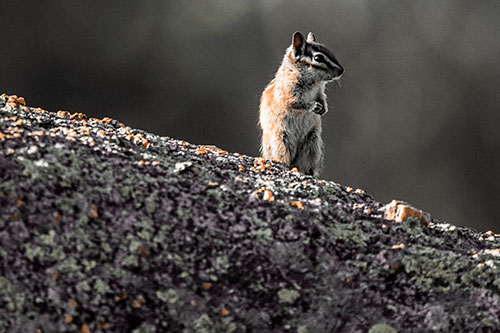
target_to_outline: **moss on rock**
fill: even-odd
[[[93,332],[342,332],[500,331],[500,237],[492,232],[482,233],[433,220],[428,225],[413,216],[398,222],[384,219],[383,205],[364,192],[289,171],[283,164],[231,153],[212,146],[200,146],[130,128],[112,119],[87,119],[83,114],[55,113],[24,106],[24,99],[2,95],[0,99],[0,262],[0,332],[72,332],[86,330]]]

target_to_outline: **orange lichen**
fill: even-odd
[[[304,208],[303,204],[299,201],[291,201],[290,204],[292,206],[294,206],[298,208],[303,210]]]
[[[292,173],[298,173],[299,172],[297,167],[295,167],[290,170]]]
[[[0,139],[1,141],[5,141],[5,136],[1,131],[0,133]]]
[[[219,183],[215,181],[209,181],[208,184],[208,186],[215,186],[219,185]]]
[[[349,193],[351,193],[353,190],[353,188],[351,187],[346,187],[346,191]]]
[[[101,121],[103,123],[104,123],[108,125],[113,119],[108,117],[104,117]]]
[[[107,329],[111,327],[111,324],[107,323],[106,323],[99,321],[97,324],[97,328],[98,330],[102,330]]]
[[[132,306],[136,308],[138,308],[142,306],[142,305],[145,301],[144,297],[141,295],[140,295],[134,300],[133,301]]]
[[[88,136],[89,134],[90,136],[90,128],[86,127],[82,127],[82,129],[81,127],[79,131],[80,133],[80,134]]]
[[[73,316],[70,314],[65,314],[65,322],[69,324],[70,323],[73,321]]]
[[[19,120],[13,123],[12,125],[17,126],[21,126],[23,124],[23,120],[21,119],[19,119]]]
[[[264,189],[264,192],[263,199],[267,201],[271,202],[275,200],[275,198],[271,190],[266,189],[265,191]]]
[[[74,113],[70,115],[70,119],[74,120],[78,120],[82,121],[82,120],[86,119],[87,116],[85,114],[81,113]]]
[[[45,135],[45,132],[41,130],[37,130],[39,131],[33,131],[27,134],[30,136],[41,136]]]
[[[146,249],[145,249],[143,245],[141,245],[138,247],[138,251],[141,256],[148,257],[150,256],[150,251]]]
[[[222,316],[226,316],[230,313],[229,312],[225,307],[223,308],[222,308],[220,313],[221,313]]]
[[[207,154],[208,152],[205,148],[201,147],[197,149],[196,149],[195,153],[199,155],[203,154]]]
[[[394,200],[387,204],[381,209],[384,211],[384,218],[388,220],[393,220],[398,223],[403,221],[409,217],[415,217],[419,219],[423,225],[428,225],[430,222],[430,215],[427,213],[417,209],[402,201]]]
[[[84,324],[83,324],[81,329],[81,333],[90,333],[90,330],[88,325]]]
[[[220,155],[224,155],[228,154],[228,151],[222,149],[218,149],[217,153],[220,157]]]
[[[98,213],[96,205],[92,204],[90,207],[90,216],[93,220],[94,219],[98,217]]]
[[[392,249],[404,249],[405,247],[406,246],[402,243],[400,244],[398,244],[392,245]]]
[[[254,159],[254,167],[249,168],[253,171],[265,172],[267,169],[269,174],[270,172],[272,169],[272,165],[266,162],[269,162],[265,159],[261,157]]]
[[[242,172],[245,170],[244,166],[242,165],[238,165],[239,171]]]
[[[54,272],[52,275],[52,280],[55,281],[58,279],[59,273],[58,272]]]
[[[24,205],[24,204],[23,200],[19,197],[17,197],[16,202],[17,202],[17,206],[19,206],[19,207]]]
[[[210,289],[212,284],[209,282],[204,282],[203,284],[202,282],[202,287],[206,290]]]
[[[24,97],[20,97],[17,99],[17,103],[21,105],[25,106],[26,104]]]
[[[53,223],[54,224],[56,225],[60,223],[62,219],[62,216],[60,215],[58,215],[54,218]]]
[[[77,302],[76,301],[72,299],[70,302],[70,305],[72,309],[76,309],[77,305]]]
[[[67,118],[67,117],[69,118],[70,117],[70,113],[67,111],[66,111],[61,110],[57,111],[57,116],[61,118]]]
[[[485,253],[495,256],[500,256],[500,249],[498,248],[496,249],[488,249],[484,250]]]
[[[128,297],[126,293],[124,292],[122,292],[119,296],[115,296],[115,301],[118,301],[116,302],[123,300],[124,300]]]
[[[19,97],[16,95],[10,95],[2,94],[1,97],[7,100],[6,105],[7,103],[7,106],[15,107],[20,106],[25,106],[26,104],[24,97]]]

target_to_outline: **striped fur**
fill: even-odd
[[[293,36],[291,45],[287,50],[275,77],[269,84],[262,94],[260,106],[259,119],[262,135],[261,153],[264,158],[285,162],[290,168],[297,167],[300,172],[317,176],[321,170],[323,158],[323,143],[321,139],[321,118],[328,110],[325,91],[325,86],[328,81],[339,79],[343,72],[343,68],[331,51],[321,44],[317,43],[313,34],[309,33],[306,40],[300,32],[296,32]]]

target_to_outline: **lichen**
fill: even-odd
[[[278,294],[279,303],[287,303],[292,304],[300,297],[300,293],[298,291],[284,288],[284,289],[279,290],[277,296]]]
[[[396,332],[398,331],[389,325],[385,324],[381,323],[383,324],[376,324],[371,327],[368,332],[369,333],[398,333]]]
[[[383,205],[364,192],[290,171],[284,164],[226,152],[212,146],[200,146],[130,128],[112,119],[90,119],[82,114],[56,113],[24,107],[21,99],[2,96],[0,102],[0,300],[0,332],[74,332],[78,331],[105,332],[317,332],[476,331],[495,332],[500,325],[500,234],[482,233],[433,220],[427,224],[411,216],[400,220],[384,220]]]

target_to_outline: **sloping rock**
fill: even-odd
[[[399,207],[393,213],[364,192],[290,171],[282,164],[227,152],[212,146],[200,146],[130,128],[112,119],[88,119],[84,114],[56,113],[26,107],[23,99],[1,95],[0,107],[0,332],[386,332],[500,332],[500,237],[492,232],[482,234],[470,229],[422,219],[423,212]],[[387,220],[391,215],[403,217]]]

